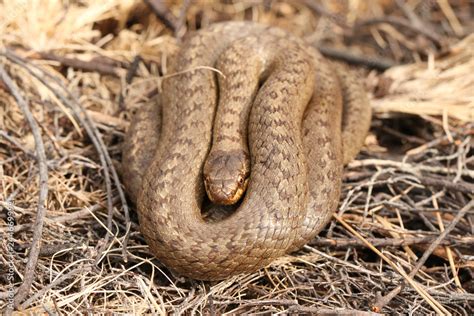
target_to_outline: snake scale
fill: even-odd
[[[313,238],[327,224],[338,204],[343,165],[354,157],[362,145],[370,124],[371,115],[368,100],[361,83],[344,67],[332,64],[302,40],[280,29],[251,22],[225,22],[197,31],[185,39],[177,54],[169,59],[168,76],[164,80],[158,102],[140,108],[133,118],[125,139],[123,154],[124,183],[130,197],[137,206],[141,230],[153,254],[168,267],[179,274],[201,280],[219,280],[239,273],[255,271],[288,252],[296,250]],[[243,165],[247,156],[250,170],[247,188],[232,214],[219,219],[208,220],[203,217],[203,208],[220,209],[208,201],[204,184],[203,168],[212,169],[214,162],[206,160],[212,145],[218,153],[228,149],[227,158],[216,168],[225,170],[228,165]],[[232,157],[238,150],[244,159]]]

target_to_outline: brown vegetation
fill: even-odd
[[[358,315],[412,313],[471,314],[474,297],[474,161],[472,156],[474,109],[474,53],[473,20],[474,4],[469,0],[379,1],[246,0],[242,1],[144,1],[133,0],[35,1],[18,0],[0,2],[0,206],[4,209],[0,214],[0,309],[9,313],[9,296],[14,295],[14,308],[34,313],[198,313],[202,314],[280,312]],[[285,256],[261,271],[215,283],[199,282],[175,276],[151,255],[140,234],[136,215],[125,199],[120,182],[121,143],[131,115],[136,108],[156,96],[160,81],[166,73],[166,58],[176,50],[178,40],[188,32],[218,21],[244,19],[280,26],[307,39],[327,55],[353,64],[366,80],[375,115],[365,149],[346,169],[342,200],[333,221],[318,238],[298,252]]]

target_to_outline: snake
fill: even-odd
[[[371,120],[370,104],[362,83],[346,66],[325,59],[316,49],[302,39],[280,28],[248,21],[231,21],[217,23],[189,34],[183,40],[177,52],[168,57],[160,92],[156,98],[137,109],[125,136],[122,157],[124,186],[131,200],[136,206],[140,229],[153,255],[174,273],[199,280],[217,281],[239,274],[253,272],[268,265],[278,258],[299,249],[316,236],[329,222],[338,205],[341,192],[343,165],[355,157],[363,145]]]

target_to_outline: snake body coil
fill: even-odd
[[[142,233],[155,256],[176,272],[196,279],[219,280],[238,273],[254,271],[290,251],[298,249],[316,235],[327,223],[338,204],[343,164],[355,156],[362,144],[370,124],[370,108],[362,86],[343,68],[333,66],[316,51],[301,40],[279,29],[249,22],[226,22],[199,31],[185,40],[178,54],[170,60],[169,73],[177,74],[164,79],[159,103],[139,109],[132,122],[126,138],[123,154],[124,178],[127,191],[137,206]],[[205,193],[203,181],[203,167],[212,144],[220,150],[242,148],[250,160],[250,176],[246,192],[235,212],[220,221],[206,221],[202,215]],[[224,75],[219,77],[210,67],[216,68]],[[216,114],[217,104],[226,108]],[[236,139],[232,131],[243,137]]]

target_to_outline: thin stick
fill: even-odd
[[[33,76],[37,79],[44,85],[59,99],[65,104],[69,106],[73,111],[76,117],[83,125],[91,139],[98,152],[100,161],[103,168],[104,176],[106,184],[108,212],[108,214],[111,230],[112,224],[113,207],[112,200],[112,190],[109,172],[107,163],[104,156],[105,149],[101,148],[97,135],[93,132],[93,128],[87,124],[79,113],[74,105],[64,96],[57,91],[47,82],[43,76],[40,76],[35,72],[31,70],[27,61],[23,59],[9,51],[2,54],[13,62],[21,66],[29,72]],[[45,72],[38,68],[37,69],[47,76],[50,75]],[[110,237],[106,234],[106,241],[108,241]]]
[[[474,185],[469,183],[463,182],[456,182],[456,183],[442,179],[440,179],[433,177],[423,176],[418,179],[422,184],[428,186],[432,186],[436,188],[445,189],[451,191],[456,191],[468,194],[474,194]]]
[[[457,224],[465,215],[468,211],[474,207],[474,200],[470,200],[472,201],[465,205],[453,219],[450,224],[433,242],[426,250],[421,258],[417,262],[417,263],[409,275],[411,278],[415,276],[419,269],[421,268],[432,253],[440,244],[443,239],[454,229]],[[385,305],[389,303],[392,298],[399,294],[403,287],[403,285],[399,285],[386,295],[378,300],[373,306],[381,310]]]
[[[437,236],[426,236],[422,237],[413,237],[391,238],[367,238],[365,239],[374,246],[381,247],[395,247],[425,244],[430,244],[435,240]],[[310,246],[325,247],[342,248],[355,247],[359,248],[366,247],[366,244],[361,241],[356,239],[330,238],[318,238],[308,244],[312,245]],[[470,245],[474,244],[474,237],[467,236],[460,238],[447,238],[440,243],[440,246],[465,245]]]
[[[180,39],[185,35],[186,31],[186,24],[187,12],[192,1],[188,0],[184,0],[182,5],[181,8],[180,13],[176,21],[176,25],[175,36],[176,37]]]
[[[86,267],[82,266],[78,268],[74,269],[63,275],[57,278],[30,297],[23,303],[19,306],[21,308],[19,309],[24,309],[28,307],[30,305],[38,298],[45,294],[47,291],[51,289],[58,284],[59,284],[75,276],[80,273],[80,274],[84,274],[86,271],[90,270],[90,266],[88,264]]]
[[[8,88],[10,92],[14,97],[19,107],[23,113],[31,129],[35,142],[36,158],[39,170],[39,193],[37,211],[34,227],[33,238],[31,245],[30,251],[24,273],[24,279],[17,292],[14,299],[14,306],[16,307],[28,296],[35,274],[35,270],[41,245],[41,241],[44,222],[44,218],[46,213],[46,203],[48,192],[48,175],[47,160],[44,145],[39,127],[29,108],[27,103],[20,93],[17,85],[7,73],[2,65],[0,65],[0,77]]]
[[[161,0],[143,0],[151,9],[158,19],[162,21],[164,25],[170,29],[175,33],[178,31],[178,23],[177,19]]]
[[[456,174],[457,170],[453,168],[438,167],[432,166],[426,166],[422,165],[420,166],[416,166],[406,162],[401,162],[389,160],[375,159],[367,159],[361,160],[350,162],[348,166],[350,168],[373,166],[390,167],[395,167],[408,172],[413,173],[418,173],[424,171],[433,173],[448,174]],[[467,176],[474,179],[474,171],[470,170],[462,170],[461,173],[463,176]]]
[[[439,245],[444,238],[454,229],[459,222],[465,215],[469,211],[474,207],[474,200],[471,200],[468,204],[463,207],[453,219],[448,227],[442,232],[440,234],[433,242],[424,253],[422,257],[418,261],[414,268],[409,275],[413,277],[424,264],[432,253]]]
[[[31,158],[36,159],[36,157],[34,153],[27,149],[17,140],[13,137],[9,135],[6,131],[2,130],[0,130],[0,137],[2,137],[14,145],[23,152]]]
[[[450,25],[456,35],[456,36],[460,37],[462,36],[464,32],[463,28],[450,5],[448,1],[446,0],[437,0],[437,2],[443,13],[446,17],[447,18]]]
[[[119,67],[117,67],[101,62],[92,60],[93,61],[87,61],[76,58],[71,58],[60,56],[50,52],[38,52],[39,56],[43,59],[56,61],[60,63],[61,65],[85,71],[97,72],[103,75],[110,75],[116,77],[120,77],[122,73],[126,70]]]
[[[346,30],[349,30],[350,28],[347,24],[343,16],[339,14],[335,14],[331,12],[323,5],[319,4],[313,0],[299,0],[300,3],[302,3],[315,13],[326,17],[336,24],[342,28]]]
[[[110,231],[112,227],[113,208],[111,183],[109,171],[110,170],[121,201],[125,217],[127,229],[126,235],[124,239],[123,256],[126,262],[126,246],[128,238],[129,228],[131,227],[128,206],[124,193],[122,189],[120,180],[99,131],[85,109],[81,105],[66,87],[62,85],[61,81],[35,65],[31,65],[21,58],[10,51],[6,51],[3,55],[12,61],[23,67],[33,76],[37,79],[44,85],[59,99],[72,110],[77,119],[81,122],[92,141],[98,153],[103,169],[104,176],[106,184],[107,195],[108,215],[107,224]],[[70,99],[57,91],[45,80],[44,76],[48,77],[61,87]],[[41,72],[43,76],[39,75],[29,67],[32,67]],[[108,242],[110,237],[107,233],[105,240],[104,247]],[[98,258],[101,257],[99,253]]]
[[[449,140],[447,135],[444,135],[444,136],[437,138],[418,147],[411,149],[406,152],[406,156],[416,156],[429,149],[445,142],[448,142]],[[457,132],[451,133],[452,138],[453,137],[461,137],[466,136],[472,133],[472,129],[474,126],[474,124],[470,123],[465,126],[460,132]]]
[[[449,246],[445,246],[446,255],[452,271],[453,276],[455,283],[459,290],[463,290],[456,268],[451,248]],[[440,212],[435,213],[439,228],[442,233],[445,229],[444,224]],[[439,206],[436,197],[433,197],[433,206],[436,208],[440,207]]]
[[[364,21],[357,23],[354,27],[354,32],[361,28],[373,25],[375,24],[386,23],[390,24],[396,27],[402,27],[413,31],[423,35],[427,38],[434,42],[440,48],[444,46],[443,40],[440,36],[435,33],[412,24],[405,19],[393,16],[386,16],[384,17],[375,18]]]
[[[438,314],[447,315],[451,315],[451,313],[447,310],[438,302],[419,284],[413,280],[413,277],[408,275],[399,267],[381,252],[367,241],[366,239],[355,230],[340,217],[336,215],[333,215],[345,228],[362,241],[373,251],[388,264],[406,280],[420,295]],[[378,311],[379,309],[374,308],[374,311]]]
[[[378,316],[384,315],[377,313],[351,309],[339,308],[331,309],[333,308],[323,308],[297,305],[289,306],[289,311],[292,313],[311,315],[326,316],[331,316],[335,315],[342,316]]]
[[[387,70],[387,69],[397,65],[397,63],[389,59],[385,58],[378,57],[372,56],[367,56],[357,55],[346,50],[342,50],[320,45],[316,45],[319,51],[325,56],[331,58],[340,60],[346,62],[350,64],[363,66],[368,68],[383,71]]]

